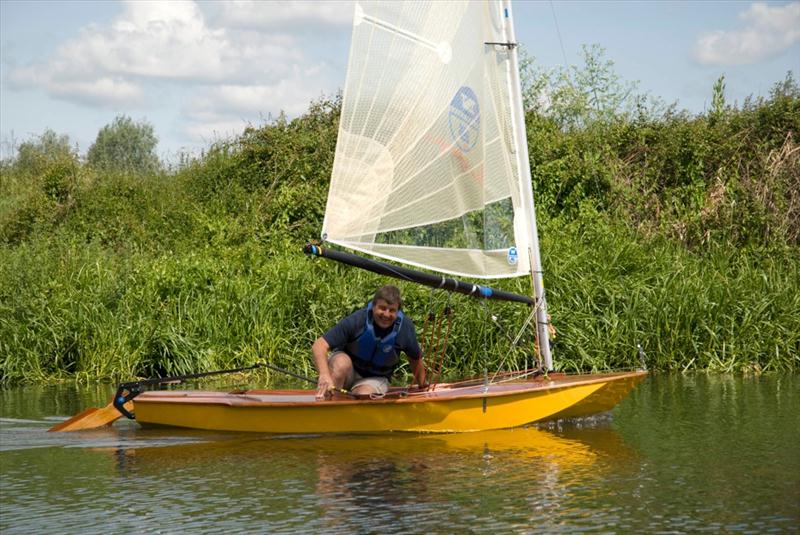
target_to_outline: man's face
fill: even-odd
[[[373,305],[373,319],[375,324],[384,329],[390,328],[395,322],[399,308],[397,304],[390,304],[386,301],[382,299],[377,299]]]

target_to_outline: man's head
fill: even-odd
[[[377,290],[372,300],[373,308],[373,321],[380,327],[384,329],[390,328],[394,323],[397,317],[397,314],[401,307],[402,303],[399,290],[394,285],[385,285]]]

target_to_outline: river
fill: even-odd
[[[90,405],[105,405],[111,393],[108,387],[22,387],[0,391],[0,527],[2,533],[192,533],[237,532],[283,533],[304,532],[365,533],[514,533],[636,532],[669,533],[723,532],[740,533],[800,533],[800,377],[791,374],[750,376],[702,375],[651,375],[610,414],[502,431],[445,435],[404,435],[280,436],[143,429],[127,419],[105,429],[73,433],[46,433],[47,427]]]

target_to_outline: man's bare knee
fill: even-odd
[[[335,355],[331,358],[330,365],[333,373],[342,374],[349,373],[352,369],[352,362],[349,356],[345,354],[340,353]]]

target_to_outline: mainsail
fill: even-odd
[[[520,190],[520,173],[516,155],[518,151],[512,124],[510,62],[511,48],[500,43],[508,43],[500,2],[435,2],[357,2],[336,154],[323,229],[323,239],[359,251],[450,274],[482,278],[518,276],[531,271],[526,253],[531,244],[525,222],[528,217]]]
[[[335,158],[321,239],[360,252],[443,273],[485,279],[520,276],[533,272],[535,293],[538,301],[537,326],[541,341],[547,344],[545,308],[525,133],[520,100],[515,44],[508,1],[357,2]],[[548,367],[550,347],[540,347]]]

